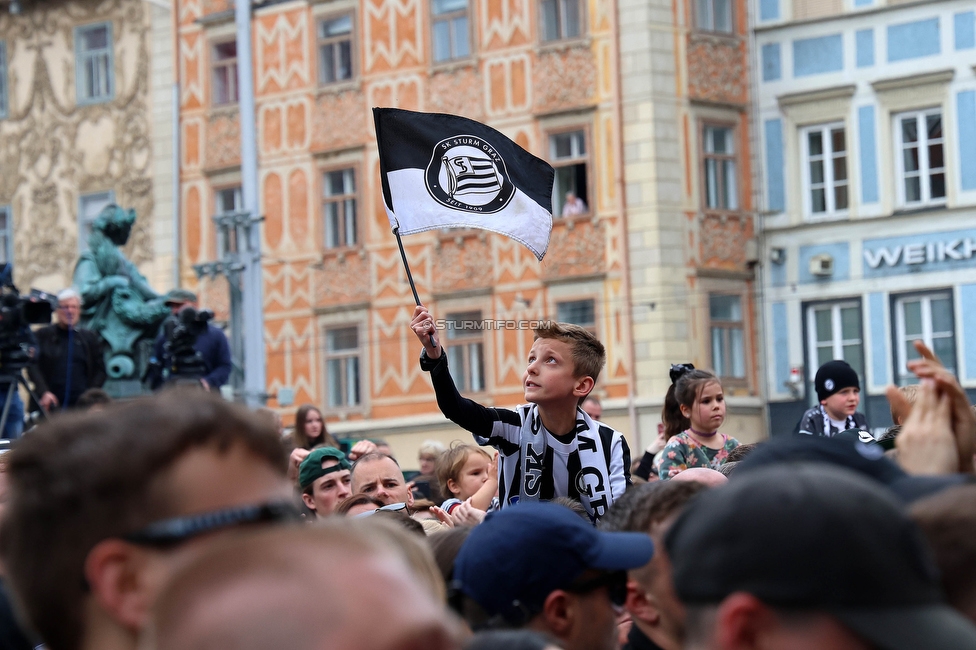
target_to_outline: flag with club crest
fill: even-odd
[[[554,170],[548,163],[532,155],[497,130],[470,119],[451,115],[422,113],[390,108],[373,108],[385,206],[391,225],[400,236],[438,228],[479,228],[506,235],[525,245],[541,261],[547,249],[552,226],[552,200]]]

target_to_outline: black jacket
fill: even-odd
[[[67,352],[67,337],[56,323],[39,329],[35,333],[38,345],[37,355],[33,363],[28,366],[28,374],[38,396],[49,391],[51,383],[64,383],[54,378],[63,357]],[[79,394],[88,388],[100,388],[105,382],[107,377],[104,362],[102,339],[96,332],[78,327],[73,334],[76,338],[75,344],[81,346],[83,357],[85,361],[85,372],[86,382],[84,387],[76,387],[71,393]],[[58,395],[58,400],[64,400],[64,395]]]
[[[794,430],[794,434],[800,434],[831,437],[840,431],[825,432],[824,419],[823,414],[820,407],[815,407],[806,411]],[[867,424],[866,418],[861,412],[856,412],[848,418],[848,422],[853,418],[853,425],[847,428],[854,428],[867,429]]]

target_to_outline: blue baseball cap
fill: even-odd
[[[491,616],[501,616],[510,621],[523,620],[526,612],[536,613],[552,591],[569,587],[587,569],[622,571],[640,567],[648,563],[654,554],[654,544],[646,533],[599,531],[565,506],[545,502],[517,504],[491,514],[471,532],[455,560],[454,575],[456,587],[477,603]]]

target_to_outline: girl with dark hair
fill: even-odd
[[[297,409],[293,439],[296,448],[309,449],[322,445],[339,448],[339,442],[328,433],[321,412],[314,405],[306,404]]]
[[[737,440],[717,431],[725,420],[726,408],[721,383],[717,377],[709,372],[695,368],[690,364],[672,365],[671,374],[672,383],[666,396],[662,417],[668,442],[658,457],[658,474],[663,481],[686,469],[696,467],[704,467],[718,470],[727,458],[730,451],[740,445]]]

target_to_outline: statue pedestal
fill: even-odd
[[[136,379],[108,379],[102,388],[114,399],[123,399],[137,397],[152,393],[143,386],[142,382]]]

